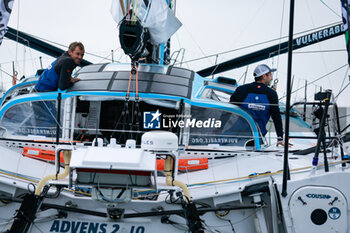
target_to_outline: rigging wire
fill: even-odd
[[[278,41],[279,45],[278,49],[277,62],[277,70],[279,70],[279,63],[281,47],[282,33],[284,18],[285,1],[286,0],[283,0],[282,15],[280,30],[280,34],[279,43]],[[279,72],[277,72],[276,77],[275,81],[276,80],[278,80],[278,76]]]
[[[23,46],[23,58],[26,59],[26,54],[27,52],[25,46]],[[25,72],[26,64],[23,60],[22,69],[23,69],[22,71],[23,75]]]
[[[349,66],[348,66],[344,76],[344,78],[340,87],[339,93],[333,98],[336,100],[337,100],[337,98],[341,93],[347,86],[342,89],[343,86],[346,78],[347,78],[348,75],[347,74],[349,70]]]
[[[175,36],[177,40],[180,50],[181,50],[182,47],[181,44],[178,33],[175,33]],[[176,5],[176,0],[174,0],[173,9],[174,14],[176,15],[176,9],[177,3]],[[180,63],[180,67],[182,67],[183,61],[183,59],[182,59]],[[190,68],[188,64],[187,63],[186,65],[189,70]],[[176,61],[175,59],[173,66],[174,64],[175,66]],[[183,57],[184,57],[185,50],[183,53]]]
[[[127,15],[126,14],[126,10],[125,7],[124,0],[120,0],[120,5],[122,12],[123,16]]]
[[[10,77],[13,78],[12,75],[5,71],[0,67],[0,71],[4,73]],[[1,65],[1,64],[0,63],[0,65]]]
[[[321,3],[325,5],[328,9],[340,18],[342,18],[338,13],[331,8],[322,0],[320,0]]]
[[[29,33],[24,33],[30,36],[39,40],[40,40],[56,45],[63,47],[66,49],[68,49],[68,46],[61,44],[57,42],[52,41]],[[90,52],[86,52],[84,53],[98,58],[104,58],[103,56],[97,55]],[[30,45],[29,41],[28,41],[23,38],[22,38],[15,34],[8,32],[6,32],[16,36],[17,40],[19,39],[17,38],[21,38],[23,40],[27,41],[28,47],[30,47]],[[18,29],[17,32],[18,34]]]
[[[113,60],[108,57],[112,56],[112,54],[116,52],[120,49],[122,48],[120,47],[117,48],[109,52],[109,54],[101,59],[98,63],[100,63],[104,61],[105,60]],[[118,61],[114,61],[118,63],[120,62]],[[119,61],[121,59],[120,57]]]
[[[326,50],[318,51],[320,50],[315,51],[317,50],[313,51],[303,51],[293,52],[293,54],[297,54],[312,53],[318,53],[333,52],[345,52],[348,50],[344,49],[334,49],[332,50]]]
[[[20,8],[20,0],[18,1],[18,5],[17,20],[17,28],[16,43],[16,51],[15,60],[17,65],[18,53],[18,44],[19,46],[18,40],[19,36],[18,38],[19,30],[18,32],[19,24]]]
[[[340,119],[350,116],[350,114],[346,114],[348,115],[339,116],[339,120]]]
[[[201,52],[204,56],[203,55],[203,59],[207,59],[212,66],[213,64],[213,62],[208,58],[212,56],[207,56],[201,47],[194,38],[193,36],[188,29],[185,24],[183,25],[186,30],[190,36]],[[187,62],[182,62],[185,63]]]
[[[40,96],[42,95],[38,95],[40,99],[39,101],[40,101],[44,104],[45,108],[45,112],[46,110],[54,121],[57,126],[58,124],[61,131],[62,133],[63,127],[62,122],[58,123],[57,115],[55,116],[53,112],[52,113],[51,109],[46,102],[47,101],[57,101],[57,99],[47,100],[49,99],[44,99]],[[61,110],[62,108],[64,111],[64,104],[62,100]],[[69,143],[72,147],[73,146],[73,142],[71,141],[69,141]],[[39,93],[35,91],[36,90],[34,88],[33,93]],[[58,133],[57,131],[56,133]],[[57,110],[58,112],[58,109]],[[17,172],[18,174],[18,171]]]
[[[20,13],[20,2],[22,1],[18,0],[18,4],[17,21],[17,27],[16,44],[16,52],[15,59],[16,63],[15,64],[18,65],[18,48],[19,44],[18,41],[19,35],[18,36],[19,32],[18,28],[19,30]],[[18,175],[19,165],[22,159],[22,157],[20,157],[18,162],[16,166],[16,172]],[[15,65],[14,66],[13,68],[14,72],[13,76],[10,76],[14,78],[17,76],[15,76],[15,72],[19,72],[15,70]],[[13,84],[13,81],[12,82]]]
[[[249,20],[251,21],[246,24],[246,25],[250,25],[258,14],[263,8],[264,5],[266,4],[267,0],[265,0],[258,8],[254,13],[252,18]],[[214,78],[214,73],[219,66],[220,63],[216,64],[214,65],[216,65],[212,72],[211,72],[210,76],[213,76]],[[244,32],[247,28],[250,28],[247,26],[241,31],[243,32],[238,33],[239,36],[235,39],[233,40],[237,40]],[[219,56],[217,53],[216,57],[218,58]],[[230,46],[233,47],[233,44]]]
[[[246,29],[250,28],[249,24],[250,25],[251,25],[255,19],[259,14],[260,12],[266,4],[267,0],[266,0],[259,5],[261,6],[258,6],[256,11],[252,14],[254,16],[249,19],[249,23],[248,21],[243,28],[244,29],[240,32],[236,34],[239,35],[234,39],[233,40],[234,42],[229,46],[232,47],[233,47],[238,39],[239,39],[241,35],[243,35]]]
[[[32,63],[31,61],[32,65],[32,69],[35,70],[36,70],[36,67],[38,67],[36,61],[37,60],[33,58],[32,49],[29,49],[29,53]]]
[[[324,75],[314,80],[307,84],[310,85],[322,79],[335,72],[349,65],[347,64],[344,65],[340,66],[341,67],[334,69],[336,70],[331,71]],[[292,91],[291,95],[292,94],[296,92],[301,89],[305,88],[305,85],[303,85],[303,86],[299,88],[296,90]],[[286,97],[286,95],[285,95],[281,97],[278,99],[280,100]]]
[[[19,64],[21,62],[27,62],[29,61],[33,63],[33,61],[37,60],[37,58],[30,58],[26,59],[18,60]],[[7,61],[0,63],[0,65],[7,65],[12,63],[14,61]],[[42,59],[46,59],[45,60],[49,58],[43,57],[42,58]]]
[[[349,86],[350,82],[337,94],[338,95],[334,98],[337,99],[338,96]]]
[[[137,16],[137,12],[138,8],[137,10],[138,2],[137,0],[136,1],[135,5],[134,18],[135,23],[136,25]]]
[[[269,40],[262,42],[261,42],[254,44],[235,49],[230,50],[221,52],[214,54],[189,60],[182,62],[184,64],[196,61],[205,59],[216,56],[234,52],[249,48],[255,47],[256,46],[265,44],[273,42],[280,40],[281,39],[280,38],[277,38]],[[334,23],[322,26],[304,31],[303,32],[295,33],[294,36],[301,35],[299,34],[304,34],[310,32],[320,29],[326,28],[327,27],[334,26],[341,23],[342,22],[336,22],[338,23]],[[288,37],[289,36],[285,36],[281,38],[284,39]]]
[[[313,28],[315,24],[312,16],[313,16],[312,12],[308,3],[308,1],[305,1],[307,6],[307,10],[308,9],[311,20],[311,22],[313,26]],[[325,70],[328,70],[327,63],[325,62],[325,58],[322,53],[320,56],[323,64],[323,67],[325,67]],[[330,89],[334,89],[332,87],[332,83],[330,79],[328,78],[330,77],[327,78],[329,83]],[[317,45],[320,51],[322,51],[322,48],[320,43],[317,43]]]

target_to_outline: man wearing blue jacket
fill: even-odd
[[[59,89],[64,90],[72,86],[76,82],[81,80],[77,78],[75,79],[71,77],[72,72],[81,61],[84,55],[85,48],[81,42],[74,42],[69,45],[68,51],[64,53],[53,62],[50,65],[42,74],[38,81],[34,89],[39,92],[56,91],[59,87]]]
[[[266,125],[268,123],[270,116],[272,117],[276,131],[278,141],[276,146],[280,145],[284,146],[283,137],[283,129],[281,117],[279,108],[278,103],[278,97],[276,91],[268,87],[270,85],[273,78],[271,74],[277,70],[273,69],[264,64],[260,64],[255,68],[254,73],[255,82],[248,84],[243,85],[238,87],[232,95],[230,99],[231,103],[238,105],[250,113],[259,126],[260,129],[263,136],[267,134]]]

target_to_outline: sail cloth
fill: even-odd
[[[110,11],[114,20],[118,23],[125,17],[132,21],[136,21],[137,17],[141,22],[142,26],[148,28],[149,32],[150,32],[151,42],[156,45],[163,44],[180,28],[182,24],[176,17],[173,12],[168,6],[165,0],[112,0],[112,3]]]
[[[0,0],[0,44],[1,46],[2,42],[4,36],[6,32],[7,26],[12,9],[13,4],[14,0]]]
[[[348,53],[348,63],[350,67],[350,49],[349,32],[349,10],[350,0],[341,0],[342,14],[342,19],[344,27],[343,29],[345,33],[346,41],[346,45]]]

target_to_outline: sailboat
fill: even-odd
[[[85,66],[75,74],[81,80],[68,90],[40,93],[32,91],[37,80],[29,80],[12,87],[0,102],[0,148],[2,159],[0,167],[1,232],[110,232],[146,233],[150,232],[349,232],[348,199],[350,191],[346,181],[350,176],[347,157],[341,147],[341,138],[338,131],[327,136],[324,130],[329,106],[337,107],[331,100],[331,91],[321,92],[316,100],[324,108],[320,123],[320,131],[315,152],[304,155],[295,154],[288,156],[288,142],[285,151],[266,149],[258,126],[251,116],[242,109],[223,100],[235,90],[237,84],[231,79],[221,77],[214,79],[204,78],[192,70],[168,65],[141,63],[133,59],[142,57],[146,49],[132,50],[133,44],[128,43],[128,38],[139,34],[131,34],[136,27],[143,28],[134,21],[125,21],[123,38],[133,62],[129,64],[93,64]],[[300,118],[290,116],[290,111],[286,111],[286,119],[296,125],[311,132],[310,127],[300,123]],[[325,140],[336,140],[338,147],[331,153],[327,153]],[[321,144],[325,148],[321,157]],[[285,109],[290,109],[288,100]]]

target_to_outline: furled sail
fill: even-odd
[[[2,44],[2,40],[6,32],[7,28],[7,26],[12,9],[12,8],[14,1],[15,0],[0,0],[0,45]]]
[[[168,6],[165,0],[112,0],[111,11],[110,9],[113,19],[119,24],[125,17],[131,21],[135,21],[139,19],[143,27],[148,28],[150,34],[152,44],[158,45],[164,43],[180,28],[182,24],[176,17],[173,12]]]
[[[349,10],[350,0],[341,0],[342,14],[342,19],[344,27],[344,29],[346,40],[346,45],[348,53],[348,63],[350,66],[350,51],[349,34]]]

